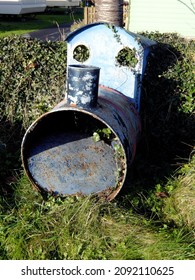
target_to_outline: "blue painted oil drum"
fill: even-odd
[[[86,107],[86,102],[82,103],[80,98],[76,99],[79,102],[68,102],[76,94],[69,91],[66,98],[51,111],[43,115],[39,118],[29,127],[24,136],[22,143],[22,159],[24,168],[30,180],[39,190],[62,196],[96,194],[109,200],[114,199],[121,189],[125,181],[128,166],[132,162],[135,155],[136,145],[141,129],[139,115],[134,106],[126,96],[115,90],[101,85],[97,88],[98,94],[97,103],[92,95],[96,96],[96,88],[92,94],[89,90],[89,98]],[[93,79],[89,82],[93,85]],[[78,94],[81,89],[77,88]]]
[[[114,199],[124,184],[128,167],[134,159],[137,141],[141,130],[139,113],[142,81],[150,48],[155,42],[137,34],[131,33],[120,27],[101,22],[83,26],[67,36],[67,86],[65,99],[51,111],[41,116],[29,127],[24,136],[21,149],[23,165],[30,180],[39,190],[62,196],[96,194],[110,200]],[[123,65],[121,61],[124,57],[125,52],[137,62]]]

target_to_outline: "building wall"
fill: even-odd
[[[46,5],[50,7],[66,7],[75,6],[79,6],[79,5],[81,1],[77,0],[46,0]]]
[[[0,14],[15,15],[31,13],[42,12],[45,10],[46,6],[46,1],[44,0],[0,0]]]
[[[184,37],[188,37],[195,38],[195,0],[134,0],[130,0],[130,6],[129,27],[128,29],[133,32],[138,32],[147,31],[151,32],[154,31],[158,31],[162,33],[168,32],[169,33],[175,32]]]

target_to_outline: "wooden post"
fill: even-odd
[[[95,20],[95,7],[93,6],[89,7],[84,7],[84,24],[89,24],[94,22]]]

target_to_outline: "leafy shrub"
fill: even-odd
[[[164,203],[164,198],[166,199],[172,193],[172,188],[177,188],[179,184],[175,176],[173,180],[175,183],[169,184],[169,180],[182,165],[188,163],[190,155],[194,148],[195,122],[195,107],[193,92],[195,82],[194,69],[194,59],[193,55],[194,45],[194,41],[188,41],[175,34],[145,33],[143,35],[157,42],[155,46],[151,48],[151,52],[148,58],[148,62],[143,82],[141,109],[140,113],[142,122],[142,134],[138,146],[135,160],[129,171],[129,175],[126,182],[130,203],[136,211],[158,220],[162,219]],[[188,188],[192,193],[188,196],[194,196],[194,181],[190,180]],[[195,161],[189,168],[192,170]],[[193,213],[194,211],[191,205],[190,206]],[[126,194],[126,189],[123,193]]]
[[[156,57],[156,61],[159,65],[155,64],[155,72],[157,66],[157,74],[160,79],[164,78],[168,80],[175,80],[175,86],[174,97],[179,97],[179,101],[182,101],[179,105],[179,110],[186,113],[195,113],[194,91],[195,85],[195,72],[194,68],[195,58],[194,52],[195,46],[195,40],[187,40],[181,37],[176,34],[171,34],[167,33],[163,34],[156,32],[154,33],[144,33],[143,35],[158,42],[157,48],[159,49],[156,55],[159,55],[159,58]],[[168,82],[167,86],[170,84]],[[163,57],[161,56],[163,54]],[[158,81],[158,79],[155,80]]]
[[[124,47],[126,48],[121,49],[116,57],[117,64],[120,66],[125,66],[134,68],[138,62],[138,59],[136,57],[136,51],[135,49],[131,49],[128,47]]]
[[[195,42],[186,40],[174,34],[145,33],[143,35],[158,42],[152,49],[148,59],[148,63],[143,82],[142,100],[141,104],[142,132],[142,136],[138,151],[140,151],[141,169],[142,176],[146,175],[148,180],[154,179],[159,181],[159,176],[168,176],[171,170],[178,168],[179,165],[185,162],[193,148],[194,144],[195,126],[194,127],[195,117],[195,106],[193,92],[195,82],[194,67],[194,61],[193,52]],[[147,170],[152,170],[152,176]]]
[[[63,97],[63,93],[66,74],[66,43],[62,42],[44,42],[18,37],[7,37],[0,39],[0,62],[1,66],[0,75],[0,115],[5,117],[12,122],[20,121],[25,128],[35,119],[43,113],[54,107]]]

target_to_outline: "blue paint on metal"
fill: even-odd
[[[69,65],[68,68],[67,90],[67,103],[71,105],[75,105],[76,106],[85,108],[88,107],[95,107],[97,103],[98,95],[99,76],[100,68],[92,66],[78,65]]]
[[[100,84],[117,90],[130,98],[135,105],[136,108],[139,112],[140,106],[141,83],[145,69],[148,55],[150,47],[155,44],[155,42],[137,34],[128,31],[120,27],[114,26],[104,23],[94,23],[80,28],[69,34],[66,40],[67,42],[67,65],[74,64],[80,64],[80,61],[75,60],[74,52],[77,47],[83,45],[89,49],[89,58],[83,62],[83,65],[93,65],[101,68],[100,80]],[[120,51],[126,47],[136,51],[137,65],[131,68],[126,66],[121,66],[117,64],[116,57]]]
[[[40,140],[40,142],[29,151],[28,164],[28,168],[33,178],[40,187],[45,190],[56,194],[65,195],[79,194],[88,195],[88,194],[100,192],[108,188],[116,185],[115,171],[117,170],[116,163],[114,160],[114,150],[108,145],[106,145],[101,141],[94,143],[92,136],[64,133],[62,131],[55,135],[55,137],[47,135]]]
[[[67,66],[68,76],[66,98],[51,111],[38,118],[27,130],[22,142],[22,159],[25,170],[30,180],[38,189],[62,196],[79,194],[86,195],[94,193],[112,200],[118,193],[124,184],[128,167],[134,159],[138,139],[141,132],[141,126],[139,114],[140,102],[141,84],[146,64],[146,59],[150,46],[155,43],[143,37],[126,31],[122,28],[102,23],[95,23],[81,28],[70,34],[67,39],[68,51]],[[132,68],[117,65],[116,58],[121,49],[127,47],[136,51],[137,64]],[[79,45],[85,45],[89,50],[89,56],[82,65],[75,59],[74,52]],[[98,80],[101,81],[98,87]]]
[[[132,162],[135,154],[137,138],[141,130],[139,116],[133,106],[125,96],[118,92],[109,88],[100,86],[97,107],[92,107],[82,108],[68,105],[65,100],[60,103],[50,112],[43,115],[30,126],[23,139],[22,148],[22,156],[23,164],[28,175],[32,182],[41,190],[65,196],[78,194],[87,195],[93,193],[105,196],[109,201],[117,195],[124,183],[126,177],[128,164]],[[97,141],[94,140],[93,133],[102,129],[107,127],[111,132],[110,139],[101,139]]]

